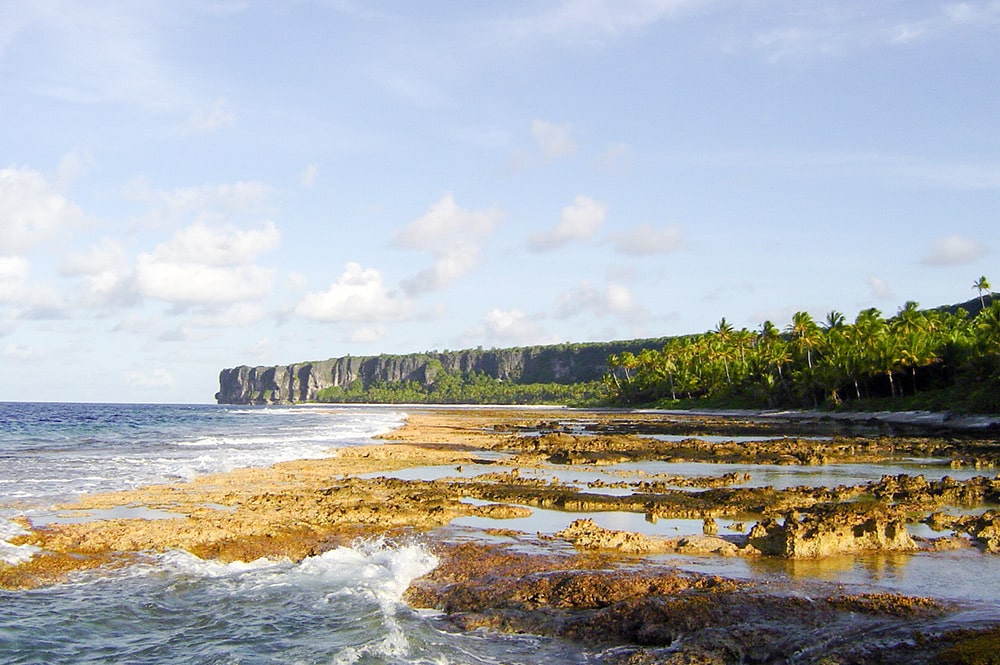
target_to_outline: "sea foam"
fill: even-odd
[[[8,540],[16,536],[28,533],[25,529],[18,524],[8,520],[0,519],[0,562],[11,565],[19,564],[30,559],[41,550],[37,547],[30,545],[17,545],[11,544]]]
[[[158,567],[174,574],[208,578],[231,578],[247,589],[278,586],[323,587],[331,594],[362,594],[381,604],[391,605],[400,603],[404,592],[413,580],[433,570],[438,564],[438,558],[422,544],[393,545],[381,538],[373,540],[360,541],[349,547],[340,547],[295,563],[288,560],[263,558],[250,562],[226,562],[202,559],[185,551],[175,550],[157,556]],[[152,568],[145,568],[143,572],[152,572]]]

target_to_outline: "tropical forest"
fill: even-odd
[[[736,329],[723,317],[713,329],[701,334],[672,338],[661,349],[611,356],[605,381],[611,403],[629,405],[738,407],[755,408],[923,409],[978,413],[1000,413],[1000,299],[995,299],[984,276],[972,285],[980,294],[966,305],[925,310],[909,301],[890,317],[875,308],[864,309],[851,322],[841,312],[831,311],[819,322],[806,312],[796,312],[784,330],[767,321],[758,330]]]

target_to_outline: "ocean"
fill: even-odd
[[[594,655],[560,640],[479,632],[459,633],[433,612],[411,610],[400,598],[411,581],[431,570],[438,562],[422,543],[388,543],[375,539],[332,550],[298,563],[267,560],[228,564],[203,560],[181,551],[168,552],[122,570],[80,574],[68,583],[30,591],[0,591],[0,664],[59,663],[299,664],[406,663],[446,664],[591,663]],[[0,403],[0,561],[16,562],[32,555],[31,549],[6,542],[21,530],[11,519],[23,514],[38,522],[52,518],[52,505],[83,493],[127,489],[151,483],[184,481],[202,474],[328,455],[332,448],[369,443],[372,436],[401,425],[406,412],[392,407],[243,407],[204,405],[130,405],[31,403]]]

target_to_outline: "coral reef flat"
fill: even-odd
[[[0,588],[23,589],[55,584],[86,570],[126,566],[158,552],[181,548],[207,560],[250,561],[264,557],[300,560],[359,538],[416,539],[431,546],[441,564],[410,587],[406,597],[411,606],[438,610],[458,630],[484,629],[553,636],[588,644],[607,663],[862,663],[982,662],[967,656],[1000,646],[1000,590],[966,600],[959,584],[940,594],[928,581],[941,570],[981,587],[975,575],[993,575],[1000,550],[1000,446],[994,421],[954,421],[928,415],[844,417],[795,413],[693,413],[603,410],[421,407],[410,413],[405,424],[370,445],[335,449],[330,456],[200,477],[188,482],[82,496],[37,519],[24,518],[13,544],[37,548],[30,559],[0,565]],[[867,587],[864,580],[830,580],[826,563],[851,567],[881,557],[883,561],[917,560],[929,586]],[[796,479],[783,484],[754,482],[756,477]]]

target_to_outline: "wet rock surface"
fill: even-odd
[[[602,663],[935,663],[935,654],[952,647],[960,640],[920,632],[916,627],[947,614],[949,607],[933,600],[889,594],[855,594],[820,589],[814,598],[715,576],[690,574],[659,566],[601,568],[601,561],[571,557],[533,557],[504,546],[463,544],[452,547],[438,546],[444,564],[409,588],[406,599],[415,606],[435,608],[445,613],[449,621],[463,630],[487,629],[509,632],[539,634],[576,640],[594,647]],[[861,638],[872,631],[880,635],[876,643]],[[479,564],[471,568],[465,563],[472,559]]]
[[[932,427],[858,419],[840,421],[822,416],[770,416],[478,409],[435,409],[412,414],[407,426],[385,437],[393,442],[341,450],[329,459],[282,463],[268,469],[246,469],[185,483],[91,496],[57,508],[74,519],[22,524],[28,531],[11,542],[36,546],[40,553],[23,564],[0,565],[0,588],[27,588],[62,581],[81,571],[129,565],[152,553],[180,547],[207,559],[250,560],[265,556],[298,560],[366,536],[418,538],[435,548],[443,563],[411,588],[406,598],[415,606],[439,608],[455,626],[558,636],[594,645],[600,663],[883,663],[978,662],[961,658],[998,640],[993,623],[963,631],[945,630],[939,620],[954,609],[930,599],[883,594],[850,593],[840,588],[774,589],[752,582],[682,573],[656,563],[656,556],[739,557],[807,562],[857,553],[946,552],[962,547],[991,556],[1000,553],[1000,475],[1000,446],[992,429],[948,428],[937,418]],[[616,465],[650,460],[810,466],[847,462],[874,463],[917,457],[947,469],[981,469],[983,473],[962,480],[899,474],[849,486],[746,487],[753,473],[686,476],[615,471]],[[527,516],[536,508],[588,514],[612,511],[641,514],[647,520],[695,519],[698,527],[670,538],[602,527],[586,516],[548,534],[525,534],[502,520]],[[603,469],[613,475],[581,485],[544,477],[536,471]],[[450,538],[446,527],[459,517],[490,520],[469,543]],[[103,512],[122,506],[156,509],[177,515],[168,519],[110,519]],[[395,470],[435,467],[454,471],[423,480],[392,478]],[[911,538],[908,527],[919,524],[933,530],[933,537]],[[495,465],[505,468],[467,476],[461,469]]]

